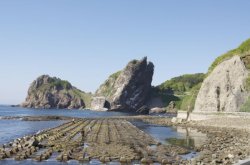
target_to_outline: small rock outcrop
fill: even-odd
[[[86,101],[83,99],[89,97],[89,94],[85,93],[74,87],[67,81],[65,81],[55,77],[51,77],[47,75],[43,75],[39,77],[30,85],[28,92],[25,102],[21,104],[22,107],[35,108],[52,109],[50,108],[65,109],[80,109],[85,108],[88,103],[87,98]]]
[[[227,112],[240,111],[241,105],[245,103],[250,93],[246,90],[245,83],[249,75],[249,72],[245,65],[240,56],[233,56],[232,58],[228,59],[216,66],[212,72],[208,76],[204,81],[201,87],[196,100],[195,107],[194,111],[218,112]]]
[[[173,101],[171,101],[166,109],[166,112],[171,113],[176,113],[177,111],[176,107],[176,103]]]
[[[110,76],[100,87],[96,92],[96,96],[100,96],[104,97],[110,104],[110,109],[115,109],[130,110],[135,111],[139,109],[144,105],[150,91],[151,87],[152,78],[154,71],[154,67],[153,63],[147,61],[146,57],[141,60],[134,60],[130,61],[124,69]]]
[[[106,110],[110,109],[110,105],[108,101],[106,101],[105,97],[93,97],[91,103],[91,108],[92,110],[101,111],[108,111]]]

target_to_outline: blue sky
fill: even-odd
[[[0,88],[0,104],[17,104],[24,100],[30,83],[41,74],[47,74],[68,80],[75,86],[82,90],[94,92],[103,81],[112,73],[123,68],[132,59],[139,59],[145,56],[155,64],[155,71],[153,85],[157,85],[170,78],[187,73],[206,72],[209,66],[216,57],[229,50],[236,47],[243,41],[250,37],[250,0],[209,0],[205,1],[197,0],[109,0],[102,1],[94,0],[85,1],[81,0],[36,0],[2,0],[0,4],[0,73],[1,77]]]

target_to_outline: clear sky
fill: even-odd
[[[250,37],[250,0],[138,0],[39,0],[1,0],[0,5],[0,104],[18,104],[24,100],[30,83],[41,74],[47,74],[68,80],[75,86],[82,90],[94,92],[103,81],[112,73],[123,68],[132,59],[139,59],[146,55],[155,65],[155,72],[152,85],[157,85],[172,77],[187,73],[206,72],[209,66],[216,57],[229,50],[236,47],[243,41]]]

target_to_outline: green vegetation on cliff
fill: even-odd
[[[121,73],[121,71],[117,71],[117,72],[112,74],[111,76],[110,74],[110,77],[116,80],[119,76]]]
[[[201,73],[196,73],[198,74],[188,74],[173,78],[170,80],[168,80],[153,89],[154,92],[153,92],[155,96],[161,97],[164,104],[164,106],[169,106],[168,105],[171,101],[175,101],[177,110],[178,109],[184,110],[193,109],[194,107],[195,101],[200,88],[203,81],[205,77],[205,74]]]
[[[77,96],[81,98],[84,102],[85,104],[85,108],[90,108],[91,106],[92,94],[91,93],[87,93],[80,90],[76,88],[73,88],[71,92],[72,94]]]
[[[69,89],[72,88],[72,85],[67,81],[66,80],[54,79],[54,81],[49,84],[51,87],[61,88],[65,89]]]
[[[121,71],[117,71],[119,72],[114,73],[111,75],[109,77],[100,87],[96,92],[97,95],[102,95],[100,96],[108,97],[114,94],[115,91],[113,90],[115,89],[114,86],[115,82],[121,73]]]
[[[237,48],[232,50],[231,50],[224,54],[216,58],[215,60],[209,68],[208,73],[208,74],[212,72],[214,68],[224,61],[228,59],[229,59],[235,55],[239,55],[239,56],[243,57],[250,54],[250,39],[249,39],[245,41]],[[247,61],[242,60],[245,62],[247,68],[250,69],[250,62],[248,62],[248,58],[246,58]]]
[[[179,109],[184,110],[189,110],[187,109],[193,110],[194,108],[195,103],[199,90],[201,86],[202,82],[200,82],[200,83],[196,85],[190,90],[188,94],[184,94],[182,98],[182,100],[181,98],[179,102],[178,106],[179,104]]]
[[[187,74],[177,77],[171,79],[166,81],[157,87],[161,90],[160,91],[164,93],[171,92],[171,91],[175,93],[173,94],[181,94],[181,96],[184,92],[188,92],[189,91],[195,86],[203,81],[205,76],[203,73],[199,73],[195,74]]]

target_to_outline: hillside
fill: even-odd
[[[159,97],[163,100],[164,107],[167,107],[171,101],[174,101],[177,109],[186,110],[188,111],[189,105],[191,110],[194,106],[194,103],[199,89],[203,80],[204,80],[205,74],[201,73],[196,73],[198,74],[186,74],[181,76],[175,77],[171,79],[166,81],[158,86],[154,87],[152,91],[152,97]]]

